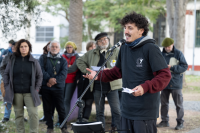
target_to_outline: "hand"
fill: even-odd
[[[135,97],[140,96],[142,96],[144,94],[144,90],[141,85],[137,86],[131,90],[136,91],[132,93]]]
[[[169,70],[171,67],[171,65],[168,65]]]
[[[91,73],[92,74],[87,74],[87,72],[85,76],[84,74],[83,77],[90,79],[90,80],[93,79],[96,74],[96,71],[94,71],[88,68],[85,69]],[[97,77],[94,79],[97,80],[99,78]]]
[[[50,78],[48,82],[49,83],[52,85],[58,84],[57,83],[55,78]]]
[[[5,57],[5,55],[2,55],[2,57]]]
[[[48,87],[52,87],[52,86],[48,81],[47,85]]]
[[[69,68],[71,65],[68,65]]]
[[[104,68],[104,70],[109,70],[109,68]]]

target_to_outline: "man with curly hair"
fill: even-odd
[[[124,26],[124,31],[126,39],[126,44],[121,46],[117,62],[114,68],[107,70],[101,71],[96,80],[99,80],[102,74],[102,82],[109,82],[117,79],[122,77],[123,87],[128,88],[135,92],[130,94],[123,91],[121,101],[121,117],[120,130],[128,130],[119,133],[157,133],[156,123],[159,113],[160,91],[164,89],[168,84],[171,78],[171,74],[169,69],[163,57],[159,48],[155,43],[155,40],[147,36],[149,23],[147,19],[143,16],[134,12],[125,15],[121,21],[121,25]],[[97,72],[87,69],[90,73],[85,75],[86,78],[92,79]]]

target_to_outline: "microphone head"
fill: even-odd
[[[123,45],[126,41],[125,39],[121,39],[119,42]]]

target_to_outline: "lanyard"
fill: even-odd
[[[54,71],[54,75],[58,74],[56,72],[56,67],[55,67],[57,63],[58,60],[55,61],[55,63],[51,60],[53,59],[50,59],[53,66]]]

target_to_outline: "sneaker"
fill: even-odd
[[[2,123],[5,123],[9,121],[9,118],[3,118]]]
[[[47,132],[45,133],[54,133],[54,130],[52,129],[47,129]]]
[[[46,120],[44,116],[38,121],[41,122],[45,122]]]
[[[176,125],[175,130],[179,130],[183,128],[184,128],[183,123],[177,123],[177,127]]]
[[[156,126],[159,127],[169,127],[169,125],[168,121],[162,121]]]
[[[69,133],[66,128],[64,128],[60,130],[62,131],[60,132],[65,133]]]

